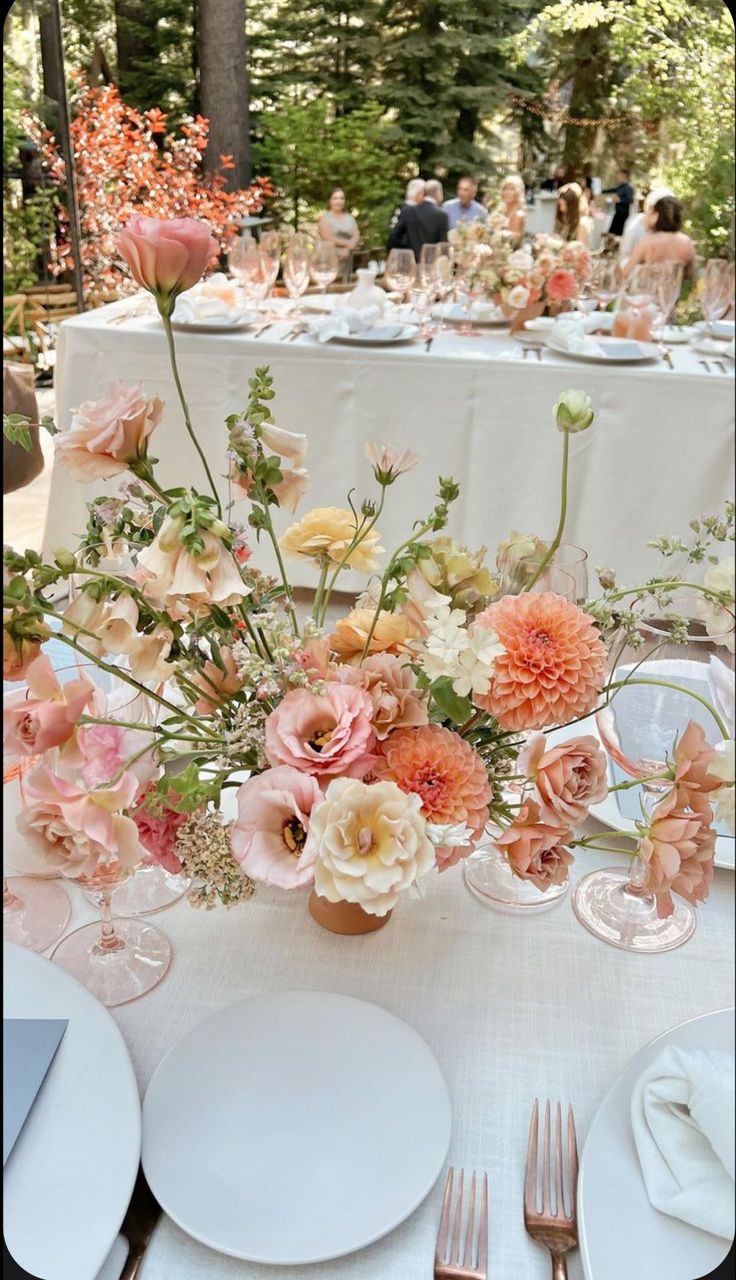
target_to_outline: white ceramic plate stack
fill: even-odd
[[[361,1249],[391,1231],[417,1208],[437,1181],[448,1151],[451,1129],[451,1105],[441,1070],[425,1042],[407,1025],[381,1008],[344,995],[299,991],[264,994],[242,1001],[208,1017],[167,1054],[152,1077],[143,1106],[143,1168],[154,1195],[171,1218],[194,1238],[222,1253],[253,1262],[286,1265],[320,1262]]]
[[[625,365],[644,363],[660,359],[660,354],[655,344],[636,341],[631,339],[604,337],[600,339],[590,337],[590,349],[570,350],[553,328],[546,336],[546,344],[552,350],[573,360],[596,364]]]
[[[336,344],[363,347],[396,345],[408,343],[415,340],[419,332],[417,326],[404,323],[388,324],[382,323],[361,333],[347,334],[343,336],[336,335],[328,340]]]

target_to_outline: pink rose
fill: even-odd
[[[164,404],[158,397],[146,398],[139,389],[120,382],[113,382],[98,400],[85,402],[74,412],[69,428],[55,436],[55,452],[59,462],[79,480],[86,482],[110,477],[125,471],[129,465],[145,457],[148,439],[161,419]]]
[[[256,879],[287,889],[311,883],[316,850],[309,836],[309,816],[313,807],[323,800],[322,792],[314,777],[286,765],[267,770],[244,783],[238,791],[238,816],[232,828],[231,842],[233,854],[245,873]]]
[[[95,693],[94,685],[84,675],[61,686],[47,657],[41,653],[28,667],[27,678],[30,696],[5,707],[3,718],[3,745],[5,754],[17,757],[35,756],[69,741],[74,733],[80,716]]]
[[[575,738],[547,750],[545,734],[538,733],[532,735],[520,754],[518,763],[521,771],[535,782],[545,820],[571,828],[584,822],[591,806],[603,800],[608,793],[606,756],[593,736]]]
[[[343,667],[340,671],[340,679],[345,683],[364,688],[369,695],[373,705],[372,722],[378,741],[385,740],[394,729],[428,724],[428,695],[418,689],[415,675],[407,660],[388,653],[370,654],[360,667]]]
[[[562,302],[571,300],[576,296],[578,287],[576,279],[572,272],[564,269],[558,269],[551,274],[547,282],[547,293],[550,300],[554,302]]]
[[[676,892],[692,903],[706,898],[712,881],[716,834],[711,824],[712,815],[708,804],[694,812],[687,810],[687,796],[680,793],[679,788],[675,787],[652,809],[647,832],[640,841],[638,854],[645,867],[644,888],[655,895],[658,916],[665,919],[673,913],[672,892]]]
[[[540,809],[534,801],[529,800],[521,806],[512,824],[493,843],[507,859],[512,870],[519,878],[531,881],[543,892],[553,885],[563,884],[568,877],[568,866],[575,860],[564,846],[571,837],[571,832],[558,825],[547,824],[541,821]]]
[[[365,690],[331,682],[322,697],[305,689],[292,689],[266,720],[265,733],[266,754],[271,765],[286,764],[298,770],[320,777],[345,776],[361,778],[370,770],[375,760],[372,750],[375,744],[375,736],[372,725],[373,704]]]
[[[139,286],[154,294],[158,299],[170,303],[180,293],[192,287],[200,278],[212,258],[219,254],[219,246],[205,224],[190,218],[176,219],[162,219],[133,215],[115,239],[116,247],[126,262],[133,278]]]
[[[121,812],[132,804],[138,789],[138,780],[126,773],[113,788],[85,791],[42,765],[34,769],[26,778],[26,790],[30,799],[16,821],[18,829],[25,838],[29,870],[54,870],[67,878],[92,877],[101,866],[114,866],[117,862],[127,867],[134,867],[144,857],[134,820]]]

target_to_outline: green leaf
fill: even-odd
[[[458,696],[453,689],[450,677],[443,676],[431,684],[432,697],[444,718],[451,720],[457,724],[464,724],[474,712],[469,698]]]
[[[11,443],[19,446],[29,453],[32,448],[32,443],[30,431],[30,419],[24,415],[16,414],[4,415],[3,420],[3,432],[5,437]]]

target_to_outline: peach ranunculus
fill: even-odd
[[[201,530],[203,550],[196,556],[187,551],[181,540],[185,516],[167,517],[154,541],[139,554],[138,558],[143,594],[155,604],[165,609],[175,618],[206,611],[213,603],[225,608],[238,603],[249,593],[232,555],[219,537],[209,531]]]
[[[375,608],[356,608],[344,618],[338,620],[329,641],[332,650],[340,662],[359,663],[375,613]],[[381,610],[369,646],[369,654],[387,652],[396,655],[405,655],[411,652],[410,642],[415,636],[415,630],[409,618],[402,613],[393,613]]]
[[[164,404],[158,397],[146,398],[138,388],[117,381],[110,384],[104,394],[97,400],[84,402],[73,414],[69,428],[54,436],[55,455],[60,465],[72,473],[75,478],[84,482],[107,478],[120,473],[145,458],[148,439],[162,417]]]
[[[161,219],[134,214],[115,238],[116,247],[125,261],[135,282],[165,304],[172,304],[177,295],[192,287],[199,280],[208,264],[219,252],[219,245],[205,224],[190,218]]]
[[[371,655],[358,667],[346,665],[341,668],[338,677],[342,682],[364,688],[369,695],[373,705],[372,722],[378,741],[385,740],[393,730],[405,727],[415,727],[428,724],[428,693],[419,689],[411,666],[406,659],[384,652]]]
[[[516,732],[562,725],[591,712],[605,681],[607,658],[606,651],[593,621],[574,604],[553,593],[526,593],[515,596],[505,596],[476,617],[476,625],[488,627],[495,632],[504,650],[495,660],[489,693],[474,697],[475,703],[495,717],[503,728]]]
[[[200,672],[191,677],[192,682],[201,692],[201,696],[195,704],[195,710],[203,714],[212,714],[214,710],[228,701],[243,686],[243,680],[240,675],[231,649],[223,646],[220,650],[222,666],[211,660],[205,661]]]
[[[721,785],[718,778],[709,771],[716,757],[715,749],[708,744],[702,726],[694,721],[690,721],[674,748],[673,756],[675,775],[674,779],[678,794],[678,808],[688,807],[699,812],[709,812],[710,797]]]
[[[665,919],[673,913],[672,892],[676,892],[692,903],[706,899],[712,881],[716,834],[711,822],[710,808],[695,812],[687,809],[677,787],[673,788],[652,810],[647,829],[639,842],[638,855],[645,867],[643,887],[655,896],[658,916]]]
[[[67,878],[90,877],[102,866],[119,863],[127,867],[134,867],[145,856],[134,820],[123,812],[133,804],[139,790],[139,782],[131,773],[125,772],[113,787],[86,790],[54,773],[45,766],[38,766],[26,776],[26,790],[30,799],[17,819],[17,826],[25,841],[23,870],[54,871]]]
[[[370,915],[384,916],[395,906],[400,894],[435,866],[435,849],[428,838],[418,796],[406,794],[390,780],[369,785],[351,778],[338,778],[331,782],[321,803],[313,808],[310,819],[310,836],[316,851],[314,874],[316,892],[330,902],[346,901],[359,904]]]
[[[520,808],[512,824],[499,836],[495,837],[494,844],[507,859],[514,874],[521,879],[531,881],[543,892],[552,886],[564,884],[568,876],[568,867],[575,859],[565,846],[572,836],[571,830],[560,825],[543,822],[539,806],[533,800],[527,800]]]
[[[595,736],[577,737],[548,748],[544,734],[532,734],[518,757],[519,770],[534,781],[541,804],[544,820],[571,828],[584,822],[592,805],[603,800],[608,792],[606,757]]]
[[[337,564],[344,561],[346,567],[365,573],[373,573],[378,565],[378,556],[384,550],[380,545],[380,535],[374,527],[348,555],[348,549],[356,534],[356,517],[351,510],[334,507],[312,509],[288,528],[280,540],[280,547],[286,554],[297,555],[312,559],[324,558]]]
[[[316,850],[309,836],[309,818],[314,807],[322,801],[323,795],[315,777],[288,766],[280,766],[269,769],[245,782],[238,791],[238,815],[232,827],[231,838],[232,850],[244,873],[257,880],[288,889],[311,883],[314,875],[313,866]]]
[[[284,764],[319,777],[329,777],[338,775],[362,778],[374,764],[375,736],[372,725],[373,704],[365,690],[330,682],[322,696],[305,689],[291,689],[265,720],[265,747],[267,758],[272,765]]]
[[[546,288],[548,298],[553,302],[563,302],[572,300],[577,295],[578,285],[574,272],[560,268],[552,273],[548,278]]]
[[[451,730],[435,723],[415,728],[395,730],[384,742],[373,771],[375,778],[393,780],[404,792],[417,794],[421,801],[423,815],[428,822],[440,826],[464,824],[474,837],[467,846],[440,846],[436,851],[438,867],[444,870],[472,852],[475,843],[482,833],[489,817],[488,807],[492,793],[485,765],[480,757],[467,742]]]
[[[80,717],[95,693],[95,687],[83,673],[76,679],[60,685],[47,657],[41,653],[29,667],[27,673],[29,696],[5,707],[3,718],[3,745],[5,754],[14,757],[36,756],[69,741],[74,734]]]

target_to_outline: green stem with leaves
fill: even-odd
[[[169,307],[159,302],[158,308],[165,330],[172,373],[182,409],[187,431],[200,458],[215,501],[218,516],[222,519],[222,509],[216,486],[205,455],[193,429],[188,405],[179,374],[176,356],[176,352]]]
[[[434,518],[430,518],[409,538],[404,541],[394,552],[382,577],[378,601],[371,623],[361,656],[361,663],[367,656],[372,638],[379,619],[394,565],[403,551],[414,543],[420,540],[424,535],[435,527]]]
[[[266,531],[272,544],[286,598],[286,607],[292,626],[293,634],[299,638],[300,632],[292,591],[276,534],[272,523],[267,496],[260,482],[254,479],[253,485],[254,495],[262,510],[262,526]]]
[[[531,590],[553,559],[559,547],[564,532],[567,510],[567,489],[569,458],[569,446],[570,434],[569,430],[563,430],[563,447],[560,513],[557,530],[548,550],[530,581],[525,588],[526,592]]]
[[[713,717],[724,739],[729,739],[729,732],[721,717],[711,703],[705,698],[691,689],[668,681],[652,677],[638,677],[612,682],[606,687],[610,690],[635,685],[643,685],[660,686],[691,697],[708,710]]]

